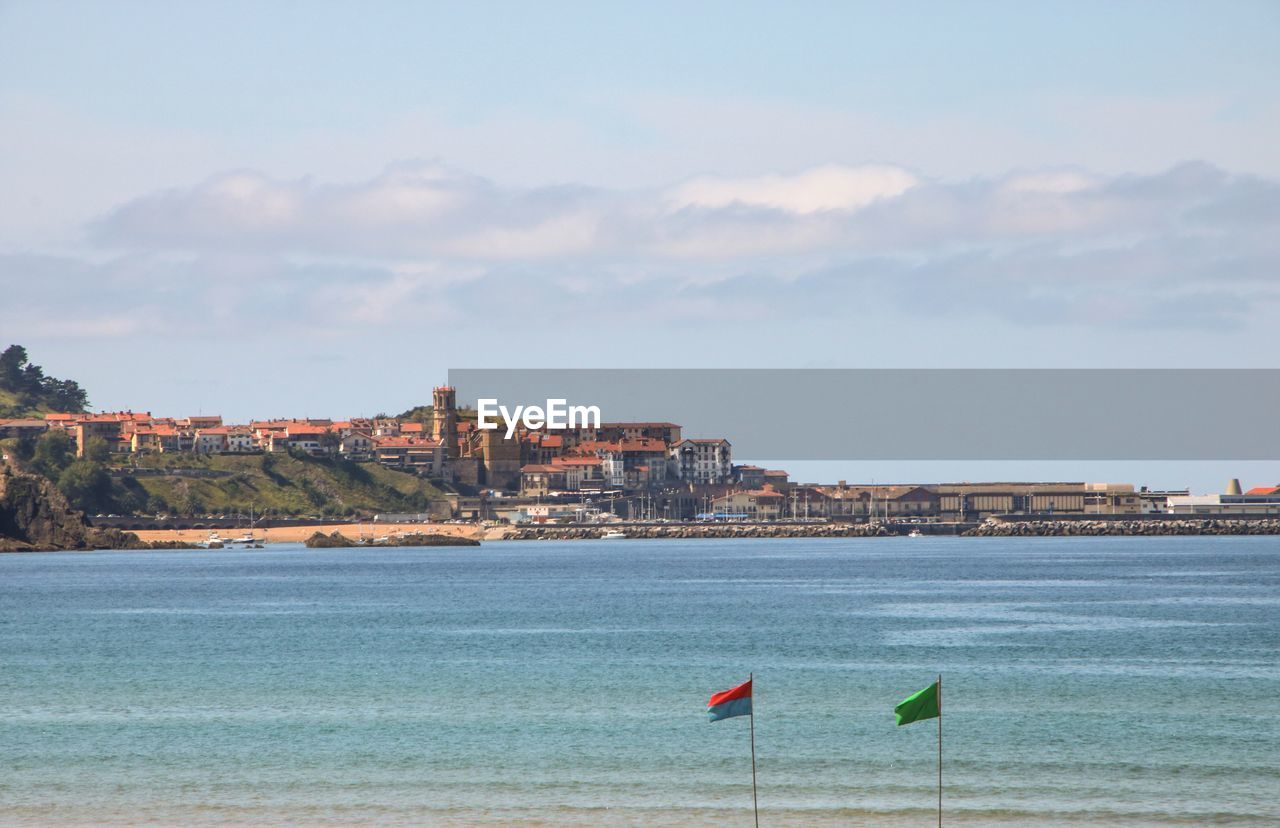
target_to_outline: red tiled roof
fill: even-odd
[[[601,465],[602,461],[597,457],[558,457],[553,459],[553,464],[557,465],[594,466]]]

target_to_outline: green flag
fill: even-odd
[[[916,721],[938,717],[940,715],[938,697],[938,684],[935,682],[905,699],[895,706],[895,712],[898,726],[908,724]]]

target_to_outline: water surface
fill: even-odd
[[[310,550],[284,545],[260,551],[62,553],[0,556],[0,824],[748,824],[752,799],[747,719],[706,723],[705,699],[755,672],[760,805],[764,824],[927,825],[936,806],[936,723],[895,728],[891,707],[942,672],[948,825],[1274,825],[1280,822],[1280,731],[1274,703],[1280,684],[1280,543],[1271,538],[1097,538],[1019,539],[902,538],[491,543],[476,548]]]

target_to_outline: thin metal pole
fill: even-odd
[[[753,808],[756,828],[759,828],[758,799],[757,793],[756,766],[754,735],[754,699],[752,696],[752,705],[750,717],[750,732],[752,763],[753,793]],[[754,695],[753,674],[749,674],[749,681],[752,681],[752,690]]]
[[[937,684],[938,722],[938,826],[941,828],[942,824],[942,799],[943,795],[942,778],[943,761],[942,746],[942,677],[939,673]]]

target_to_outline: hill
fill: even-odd
[[[89,401],[85,392],[75,381],[59,379],[45,375],[41,367],[30,362],[25,348],[14,343],[0,353],[0,418],[14,418],[38,416],[51,411],[82,412],[86,410]]]
[[[198,455],[192,453],[112,456],[103,440],[90,440],[83,456],[77,458],[74,443],[66,433],[53,430],[34,441],[7,438],[3,444],[15,467],[48,479],[73,508],[91,514],[246,514],[347,516],[389,512],[422,512],[443,499],[443,492],[419,476],[369,463],[357,463],[335,458],[315,458],[304,454]],[[25,347],[13,344],[0,354],[0,418],[41,416],[51,411],[83,412],[88,404],[87,396],[76,382],[47,376],[41,367],[30,363]]]
[[[197,514],[254,514],[343,516],[384,512],[427,512],[431,501],[442,499],[444,493],[422,477],[373,464],[295,454],[278,453],[257,455],[217,455],[163,454],[138,457],[131,466],[111,468],[113,482],[127,497],[130,512],[192,515]]]

